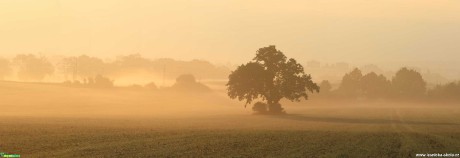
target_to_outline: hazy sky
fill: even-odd
[[[170,57],[180,59],[204,59],[224,63],[228,62],[237,63],[243,62],[253,57],[256,50],[261,47],[274,44],[288,56],[304,61],[315,59],[321,61],[372,62],[430,61],[442,62],[446,61],[455,62],[460,61],[460,1],[455,0],[306,0],[157,0],[0,0],[0,56],[9,56],[20,53],[36,53],[68,55],[86,54],[101,57],[111,57],[124,54],[138,53],[151,58]]]

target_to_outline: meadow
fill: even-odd
[[[123,88],[99,89],[67,87],[57,84],[48,84],[9,82],[0,82],[0,152],[19,154],[23,157],[413,157],[419,153],[460,153],[460,108],[459,104],[410,102],[390,102],[381,100],[339,101],[323,100],[313,97],[309,100],[296,103],[282,102],[288,115],[254,115],[250,107],[244,108],[244,103],[231,100],[222,92],[200,93],[149,91]]]

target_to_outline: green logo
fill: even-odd
[[[2,152],[0,152],[0,157],[3,158],[17,158],[22,157],[18,154],[10,154]]]

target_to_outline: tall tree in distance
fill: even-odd
[[[361,80],[363,76],[361,72],[358,68],[355,68],[354,70],[349,73],[345,74],[340,85],[339,89],[338,89],[340,93],[341,93],[345,96],[352,97],[356,97],[360,95],[361,95]]]
[[[392,87],[396,96],[398,97],[409,98],[420,97],[426,94],[426,83],[420,73],[414,70],[405,67],[401,69],[400,69],[393,78],[392,81]]]
[[[276,47],[272,45],[267,47],[261,48],[257,51],[256,56],[253,60],[246,64],[241,65],[229,75],[229,80],[227,84],[228,94],[231,99],[246,100],[246,105],[251,103],[254,100],[260,98],[265,101],[268,108],[268,112],[273,114],[284,113],[284,110],[279,103],[281,99],[285,98],[291,101],[300,101],[301,98],[308,99],[307,90],[313,93],[314,91],[319,92],[319,86],[311,80],[311,75],[305,74],[303,66],[297,63],[295,59],[289,59],[280,51],[275,48]]]
[[[391,83],[386,77],[382,75],[378,75],[374,72],[370,72],[362,77],[361,82],[361,86],[364,97],[365,96],[369,98],[382,98],[387,96],[391,87]]]
[[[17,76],[21,79],[24,80],[33,80],[38,81],[43,80],[45,76],[54,74],[54,67],[51,62],[50,62],[44,57],[36,57],[35,55],[31,54],[21,54],[16,56],[13,60],[14,62],[19,68]]]

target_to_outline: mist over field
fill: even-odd
[[[7,153],[30,157],[50,156],[55,157],[120,157],[128,155],[138,157],[249,157],[359,157],[363,156],[380,157],[412,157],[416,154],[439,153],[457,153],[460,146],[458,136],[460,129],[459,82],[449,82],[437,85],[425,81],[423,76],[414,69],[402,68],[394,74],[383,75],[384,71],[372,66],[350,69],[344,63],[322,67],[316,62],[306,63],[305,71],[314,72],[332,80],[317,81],[313,78],[320,89],[319,93],[308,92],[308,100],[302,99],[297,102],[292,102],[287,99],[280,100],[281,112],[272,111],[272,105],[264,103],[267,98],[258,98],[249,104],[229,98],[232,75],[241,70],[244,66],[233,67],[217,66],[205,61],[178,61],[171,59],[151,60],[138,55],[125,56],[111,62],[106,62],[94,57],[82,56],[75,58],[64,58],[60,63],[70,62],[70,64],[54,64],[45,57],[31,55],[19,55],[8,64],[10,71],[0,83],[1,116],[0,125],[1,151]],[[248,77],[258,77],[257,72],[251,72]],[[247,89],[253,85],[242,83]],[[244,83],[258,78],[239,81]],[[337,73],[341,71],[345,72],[340,77]],[[57,71],[44,71],[52,69]]]
[[[126,0],[77,1],[73,0],[5,0],[0,3],[0,157],[341,157],[460,157],[460,46],[455,42],[460,40],[460,1],[400,0],[376,1],[355,0],[347,1],[332,0],[328,1],[244,1]]]

